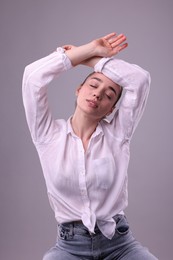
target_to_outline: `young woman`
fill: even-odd
[[[149,90],[150,78],[149,73],[138,66],[119,60],[114,57],[117,53],[127,47],[126,38],[123,34],[118,35],[111,33],[99,39],[94,40],[85,45],[77,47],[70,45],[60,47],[50,55],[35,62],[26,67],[23,79],[23,97],[27,120],[33,141],[38,152],[46,183],[48,196],[58,224],[58,232],[56,245],[45,254],[43,260],[108,259],[152,260],[156,259],[150,252],[134,239],[123,211],[127,205],[127,171],[129,160],[129,147],[131,138],[144,110]],[[79,64],[84,64],[95,69],[76,90],[77,102],[75,111],[68,121],[53,119],[48,105],[47,88],[48,84],[56,77],[67,70]],[[115,113],[113,119],[109,122],[105,119],[114,109],[123,89],[124,93],[119,108]]]

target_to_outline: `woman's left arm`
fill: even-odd
[[[96,72],[101,72],[119,85],[123,87],[125,93],[123,95],[118,112],[117,111],[118,115],[112,123],[116,128],[117,132],[112,134],[117,136],[117,138],[125,139],[130,140],[143,113],[146,103],[150,88],[150,81],[151,81],[149,72],[136,65],[117,59],[113,58],[111,59],[107,58],[103,58],[96,64],[94,68]]]

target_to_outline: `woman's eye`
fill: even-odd
[[[111,96],[110,96],[106,94],[106,95],[109,100],[111,100]]]
[[[91,87],[96,88],[98,87],[94,85],[92,85],[90,84]]]

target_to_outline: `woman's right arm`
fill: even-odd
[[[123,43],[126,41],[126,37],[122,34],[116,35],[115,33],[111,33],[103,37],[96,39],[92,41],[87,44],[77,47],[76,47],[72,45],[64,45],[63,47],[65,50],[67,55],[71,61],[74,67],[75,66],[81,64],[94,68],[94,67],[99,60],[104,57],[111,57],[115,55],[119,52],[126,48],[128,45],[127,43]]]
[[[48,84],[56,77],[57,77],[63,72],[71,68],[72,64],[62,48],[57,48],[57,50],[51,54],[27,66],[24,71],[23,80],[22,90],[23,96],[23,100],[26,116],[27,121],[31,134],[34,143],[42,143],[50,141],[53,135],[55,128],[55,122],[52,117],[49,107],[48,103],[47,88]]]

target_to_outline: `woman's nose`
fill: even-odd
[[[99,91],[95,92],[94,92],[93,96],[97,98],[97,99],[101,99],[102,97],[102,93]]]

